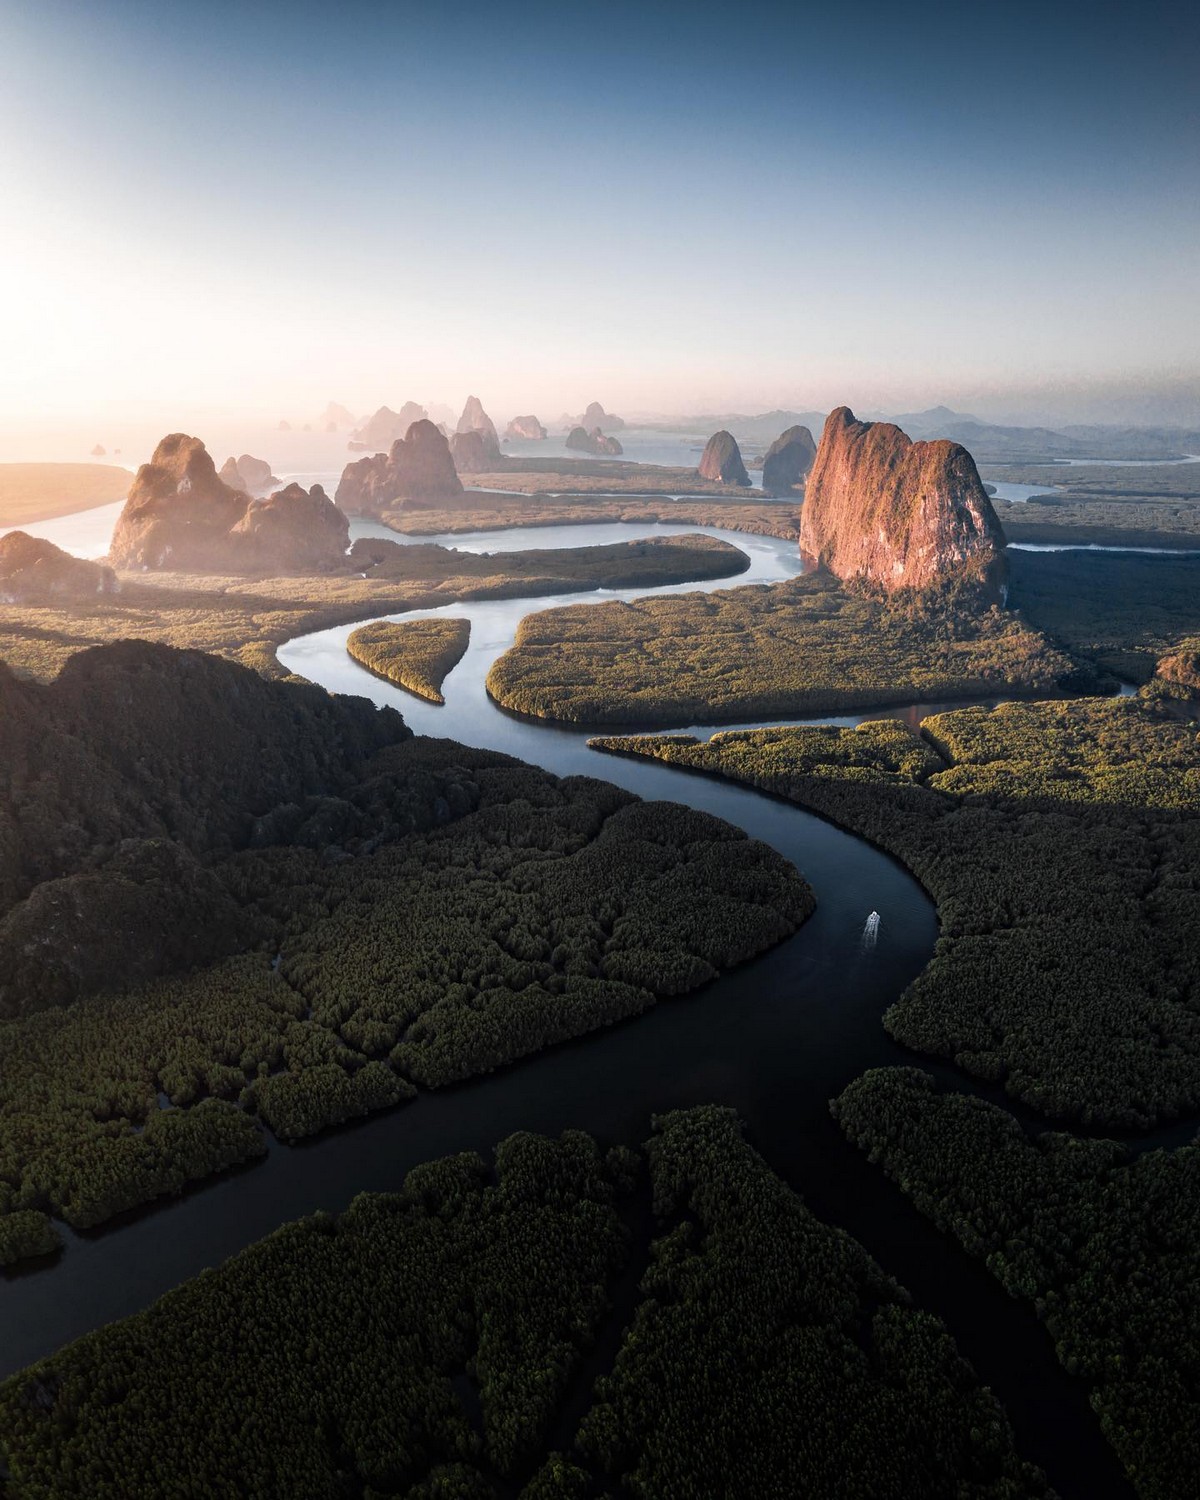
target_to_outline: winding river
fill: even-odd
[[[316,1209],[339,1210],[359,1191],[395,1189],[410,1165],[448,1152],[489,1149],[517,1128],[556,1133],[569,1125],[630,1144],[645,1139],[653,1112],[713,1100],[737,1107],[756,1146],[822,1218],[849,1231],[926,1307],[944,1317],[966,1355],[1009,1410],[1023,1455],[1042,1466],[1064,1500],[1132,1495],[1079,1386],[1060,1371],[1049,1339],[1027,1307],[1009,1300],[989,1274],[937,1231],[841,1135],[828,1115],[827,1101],[867,1067],[915,1061],[886,1037],[880,1015],[930,958],[937,933],[935,908],[914,879],[887,855],[816,817],[759,793],[669,767],[602,756],[587,746],[587,730],[529,722],[500,710],[486,695],[485,676],[527,612],[568,602],[725,586],[709,583],[526,600],[452,604],[424,614],[468,617],[472,626],[469,651],[444,684],[445,707],[430,705],[366,673],[345,654],[348,626],[296,638],[278,652],[286,667],[334,690],[397,706],[415,730],[511,753],[560,775],[587,774],[613,781],[644,797],[674,800],[716,814],[775,847],[801,870],[817,892],[817,913],[793,938],[692,996],[664,1001],[647,1015],[293,1148],[272,1145],[268,1161],[221,1177],[96,1232],[66,1235],[67,1249],[53,1264],[0,1278],[0,1375],[16,1370],[93,1327],[146,1306],[169,1287],[230,1255],[285,1221]],[[694,526],[604,524],[456,536],[446,544],[473,551],[579,545],[701,529],[749,553],[752,567],[730,586],[780,581],[801,571],[794,543]],[[882,917],[874,946],[860,941],[870,912]],[[939,705],[882,711],[910,719]],[[722,725],[678,726],[703,735]],[[934,1066],[962,1088],[967,1079]]]

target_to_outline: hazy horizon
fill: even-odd
[[[595,399],[624,416],[830,409],[901,412],[943,403],[993,422],[1108,422],[1200,426],[1200,134],[1194,85],[1200,27],[1195,10],[1160,6],[1121,16],[1081,5],[965,12],[941,5],[856,8],[852,25],[836,14],[752,5],[724,18],[679,7],[528,7],[500,22],[485,8],[260,6],[0,1],[0,179],[7,220],[0,246],[0,457],[52,457],[76,443],[122,446],[121,433],[312,423],[330,399],[361,414],[411,399],[457,406],[473,392],[498,419],[532,410],[547,424]]]

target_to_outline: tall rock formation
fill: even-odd
[[[808,427],[796,425],[787,429],[772,443],[763,460],[763,491],[774,496],[787,496],[793,493],[812,467],[816,454],[816,445]]]
[[[0,537],[0,602],[12,604],[41,603],[69,600],[85,600],[119,591],[119,583],[112,568],[99,563],[76,558],[48,541],[32,537],[21,531],[12,531]]]
[[[424,419],[411,424],[405,439],[395,440],[388,454],[380,453],[347,464],[336,491],[337,504],[350,513],[377,517],[387,508],[405,508],[439,504],[462,495],[463,487],[457,473],[446,436],[430,420]]]
[[[219,479],[234,488],[250,494],[266,493],[281,482],[272,474],[270,463],[244,453],[236,459],[231,456],[219,470]]]
[[[331,400],[314,425],[320,430],[330,433],[353,429],[356,424],[353,414],[344,406]]]
[[[597,426],[589,431],[581,426],[574,426],[565,439],[565,446],[569,449],[602,456],[620,456],[623,452],[622,444],[614,437],[606,435]]]
[[[998,597],[1004,580],[1004,536],[970,454],[960,445],[945,440],[913,443],[901,429],[889,423],[858,422],[848,407],[841,407],[829,414],[806,488],[801,517],[800,550],[844,580],[858,579],[889,592],[904,589],[921,590],[958,583],[981,584],[989,597]]]
[[[626,425],[625,421],[620,417],[614,414],[606,412],[601,403],[593,401],[588,406],[581,419],[580,424],[590,431],[594,427],[606,429],[610,432],[622,430]]]
[[[737,443],[732,434],[724,429],[712,435],[706,445],[699,466],[700,477],[715,482],[749,487],[751,483]]]
[[[534,414],[513,417],[508,423],[505,436],[508,439],[545,440],[548,435],[547,430]]]
[[[477,397],[469,395],[456,428],[458,435],[476,430],[481,436],[489,460],[501,457],[499,441],[495,426]]]
[[[115,566],[130,569],[239,572],[324,571],[342,566],[348,539],[348,522],[317,485],[311,493],[294,484],[264,500],[255,500],[222,480],[200,439],[175,433],[161,440],[150,463],[140,468],[113,533],[109,557]]]

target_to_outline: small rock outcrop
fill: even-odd
[[[396,440],[405,438],[414,423],[428,419],[428,413],[424,407],[408,400],[397,413],[385,405],[380,407],[371,418],[352,434],[353,444],[372,452],[387,451]]]
[[[450,448],[455,468],[458,473],[475,474],[485,472],[495,467],[495,460],[488,453],[483,432],[471,430],[466,432],[456,432],[450,439]]]
[[[498,436],[494,424],[477,397],[469,395],[457,424],[456,433],[461,434],[473,431],[478,432],[481,436],[489,459],[496,459],[501,456]]]
[[[225,484],[249,494],[265,493],[281,483],[272,472],[270,464],[247,453],[235,459],[231,455],[219,472],[219,477]]]
[[[90,451],[92,457],[102,457],[106,456],[106,450],[103,445],[97,443]]]
[[[951,441],[913,442],[901,429],[889,423],[859,422],[846,406],[829,414],[807,484],[801,518],[800,550],[844,580],[860,580],[890,593],[902,589],[923,590],[960,583],[982,585],[989,597],[999,597],[1004,579],[1004,536],[969,451]]]
[[[569,449],[604,456],[620,456],[623,452],[622,446],[616,438],[605,434],[597,426],[589,431],[581,426],[574,426],[566,437],[565,446]]]
[[[201,439],[175,433],[160,441],[151,461],[140,468],[113,533],[109,560],[124,569],[239,572],[322,571],[341,565],[348,540],[348,524],[317,485],[311,493],[294,484],[264,500],[255,500],[222,480]]]
[[[812,467],[816,454],[816,445],[809,429],[804,426],[793,426],[784,431],[771,445],[764,457],[762,469],[762,485],[765,493],[775,496],[789,496],[799,486]]]
[[[580,420],[580,424],[590,431],[594,427],[606,429],[610,432],[622,430],[627,424],[621,417],[607,412],[599,402],[592,401],[588,406]]]
[[[512,418],[507,425],[505,437],[509,439],[544,440],[548,437],[547,430],[535,415],[525,415]]]
[[[21,531],[12,531],[0,537],[0,602],[8,604],[42,603],[63,600],[82,600],[119,592],[119,582],[112,568],[102,564],[77,558],[45,540],[32,537]]]
[[[389,451],[360,459],[346,466],[336,493],[337,504],[348,513],[378,517],[385,509],[437,504],[462,495],[463,490],[446,437],[431,421],[424,419],[412,424],[405,439],[396,440]]]
[[[730,432],[721,430],[711,436],[705,447],[698,469],[700,477],[709,481],[749,487],[751,482],[736,441]]]

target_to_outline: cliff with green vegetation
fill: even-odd
[[[521,1133],[498,1146],[493,1165],[469,1152],[414,1168],[396,1194],[360,1195],[338,1219],[323,1213],[291,1224],[139,1314],[86,1337],[0,1386],[0,1457],[10,1500],[128,1500],[132,1496],[226,1492],[285,1497],[342,1495],[543,1500],[601,1494],[762,1496],[842,1495],[884,1500],[1050,1500],[1043,1476],[1018,1457],[1004,1412],[958,1354],[948,1331],[879,1270],[855,1241],[817,1220],[744,1141],[731,1111],[700,1107],[659,1118],[643,1153],[601,1147],[579,1131],[552,1140]],[[578,1421],[570,1407],[589,1352],[617,1339]],[[644,1266],[631,1312],[613,1306],[622,1272]],[[648,1237],[635,1211],[648,1173],[655,1223]]]
[[[1200,906],[1194,871],[1200,864],[1200,747],[1195,727],[1128,699],[1004,705],[994,710],[971,708],[927,718],[920,738],[897,722],[876,722],[853,729],[784,728],[719,734],[707,743],[674,737],[599,740],[600,747],[728,776],[809,807],[894,853],[914,872],[938,904],[941,929],[933,961],[885,1015],[888,1032],[908,1047],[944,1058],[1044,1113],[1095,1126],[1144,1127],[1200,1108],[1200,976],[1195,942]]]
[[[1200,1284],[1194,1251],[1200,1236],[1200,1145],[1134,1154],[1115,1142],[1048,1133],[1030,1137],[1006,1111],[979,1099],[939,1090],[929,1075],[914,1068],[873,1069],[850,1086],[832,1106],[843,1131],[941,1228],[987,1265],[1011,1296],[1031,1303],[1050,1334],[1063,1367],[1086,1384],[1103,1429],[1143,1500],[1191,1500],[1200,1468]]]
[[[1028,695],[1099,682],[1015,615],[997,610],[924,610],[908,596],[888,601],[845,590],[827,575],[816,574],[775,585],[555,609],[525,616],[513,647],[496,661],[488,675],[488,690],[504,707],[540,717],[588,724],[622,723],[673,724],[841,713],[860,706],[1005,693]]]
[[[445,678],[466,652],[470,634],[470,620],[458,618],[430,618],[396,622],[381,621],[359,628],[347,638],[347,652],[357,662],[373,673],[433,703],[445,703],[441,690]]]

